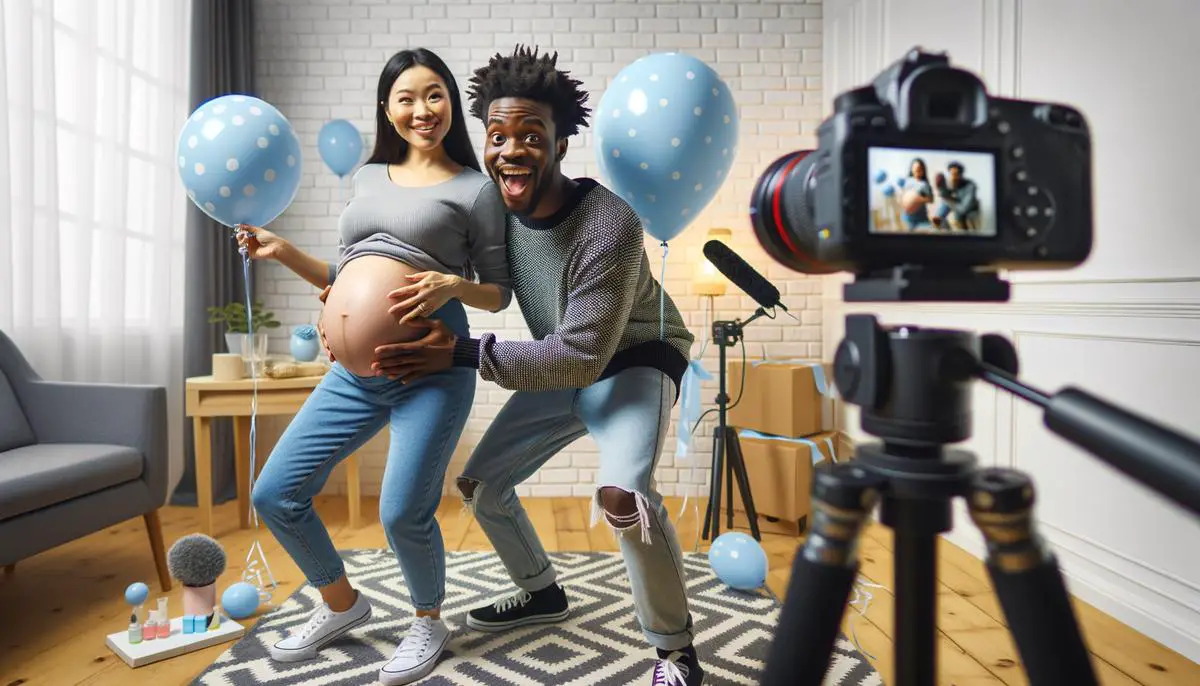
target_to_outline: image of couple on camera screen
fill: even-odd
[[[872,148],[869,152],[868,166],[876,187],[871,194],[871,232],[876,233],[953,233],[990,236],[995,233],[994,200],[994,162],[990,153]]]

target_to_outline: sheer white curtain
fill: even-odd
[[[174,153],[178,130],[188,115],[188,64],[190,0],[0,0],[0,299],[0,325],[44,377],[61,380],[159,384],[168,387],[171,423],[171,489],[181,476],[184,239],[187,198],[177,176]]]

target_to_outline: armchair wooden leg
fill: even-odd
[[[144,519],[155,564],[163,592],[171,591],[172,584],[166,560],[161,524],[157,509],[145,514]]]

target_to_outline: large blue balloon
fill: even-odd
[[[680,234],[711,201],[732,167],[738,138],[738,113],[729,88],[709,66],[699,59],[680,53],[656,53],[640,58],[620,71],[602,97],[593,124],[597,138],[596,152],[601,172],[613,190],[628,201],[641,218],[646,231],[663,242]]]
[[[349,121],[342,119],[328,121],[319,132],[318,141],[318,150],[323,160],[336,175],[343,177],[354,169],[361,157],[363,143],[361,135],[357,128]]]
[[[753,537],[741,532],[728,532],[717,537],[710,548],[709,553],[710,566],[719,579],[733,588],[748,591],[760,588],[765,584],[768,571],[768,558],[763,548]]]
[[[279,216],[292,202],[300,185],[302,164],[300,142],[288,120],[273,106],[255,97],[244,95],[225,95],[205,102],[188,118],[180,134],[177,149],[180,177],[191,200],[215,221],[230,227],[241,223],[264,227]]]

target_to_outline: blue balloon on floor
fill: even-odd
[[[746,591],[758,589],[765,585],[768,569],[768,559],[763,547],[751,536],[741,532],[728,532],[717,537],[710,548],[708,555],[711,568],[719,579],[733,588]]]
[[[265,226],[285,211],[295,197],[301,181],[301,144],[288,120],[272,105],[252,96],[235,94],[217,97],[200,105],[187,120],[180,133],[177,148],[179,174],[189,198],[212,219],[228,227],[238,224]]]
[[[254,586],[246,582],[237,582],[228,587],[222,595],[221,602],[226,614],[233,619],[244,619],[254,614],[260,602],[259,590]]]

